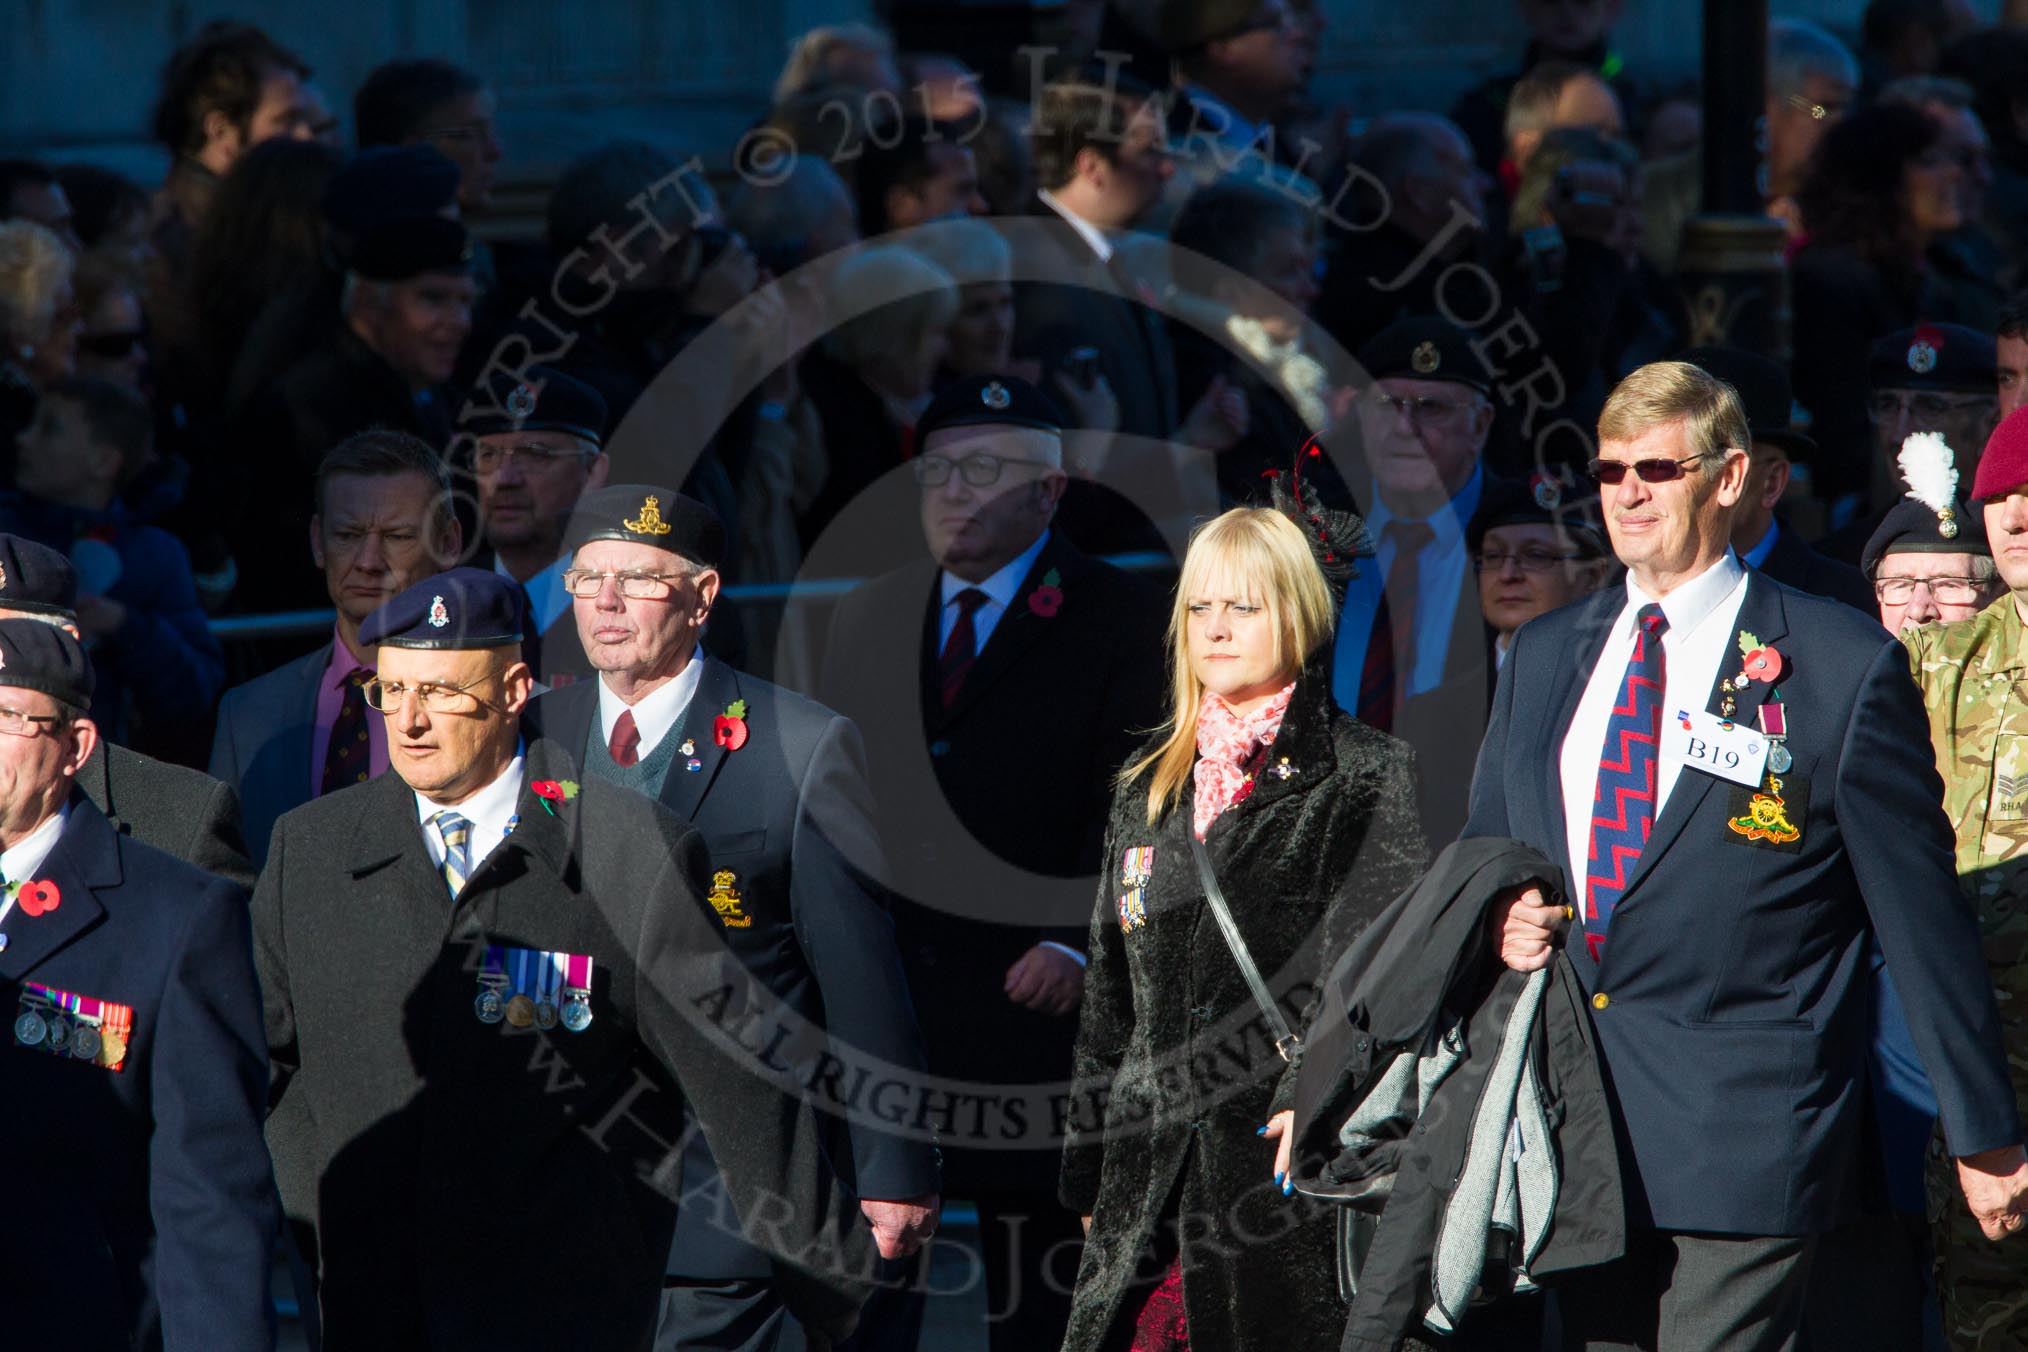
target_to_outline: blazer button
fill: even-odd
[[[930,744],[929,753],[934,758],[940,758],[948,754],[950,747],[948,740],[939,738]]]
[[[1595,1009],[1604,1010],[1609,1006],[1610,1000],[1607,994],[1601,991],[1592,996],[1592,1004]]]

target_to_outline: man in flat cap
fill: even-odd
[[[463,540],[442,462],[433,450],[410,435],[389,430],[367,430],[346,439],[324,456],[315,481],[307,553],[323,575],[318,598],[336,610],[331,640],[312,651],[225,692],[219,707],[209,764],[211,774],[237,790],[245,813],[246,838],[257,867],[265,862],[272,828],[282,814],[327,792],[365,781],[386,771],[388,755],[384,721],[368,708],[363,690],[374,673],[375,651],[360,641],[360,627],[379,606],[421,578],[455,563]]]
[[[779,998],[782,1024],[829,1067],[825,1083],[851,1083],[861,1065],[918,1084],[924,1055],[878,877],[881,871],[858,729],[831,711],[708,656],[700,643],[719,591],[726,532],[707,507],[667,487],[627,484],[594,489],[579,500],[565,539],[575,627],[597,679],[550,691],[530,706],[531,725],[580,760],[586,775],[653,797],[702,832],[712,871],[708,896],[722,940]],[[657,1344],[661,1348],[728,1347],[711,1336],[734,1320],[752,1332],[740,1348],[799,1347],[766,1254],[713,1223],[722,1188],[711,1150],[693,1133],[681,1164],[685,1199],[671,1252]],[[851,1113],[840,1094],[834,1152],[885,1256],[911,1254],[936,1227],[939,1168],[927,1132],[892,1136],[862,1113]]]
[[[1976,910],[1989,975],[2000,996],[2002,1030],[2019,1102],[2028,1101],[2028,909],[2028,700],[2023,699],[2022,673],[2028,662],[2028,498],[2028,412],[2017,411],[2004,419],[1985,446],[1970,495],[1973,511],[1981,512],[1993,561],[2008,591],[1969,619],[1901,630],[1912,670],[1922,690],[1944,792],[1944,807],[1955,831],[1957,872],[1961,891]],[[1955,1330],[1981,1330],[1985,1347],[2028,1340],[2028,1255],[2018,1246],[1986,1243],[1961,1201],[1942,1191],[1933,1165],[1930,1185],[1933,1217],[1940,1199],[1949,1203],[1932,1225],[1943,1324],[1957,1346],[1974,1346]]]
[[[1731,385],[1743,405],[1752,435],[1745,488],[1733,514],[1731,542],[1742,562],[1779,582],[1813,594],[1830,596],[1871,614],[1874,599],[1866,577],[1848,563],[1821,555],[1796,531],[1776,514],[1787,493],[1796,463],[1819,461],[1818,447],[1812,439],[1792,425],[1794,402],[1789,376],[1780,364],[1744,348],[1708,346],[1688,350],[1680,357]]]
[[[378,657],[367,700],[386,720],[391,774],[304,805],[279,821],[252,909],[275,1087],[269,1135],[286,1212],[316,1273],[326,1347],[560,1346],[582,1341],[643,1350],[651,1343],[676,1211],[652,1170],[678,1147],[684,1104],[692,1109],[722,1169],[734,1216],[780,1259],[775,1275],[790,1311],[821,1337],[840,1337],[853,1323],[870,1246],[827,1171],[816,1117],[752,1050],[735,1041],[766,999],[721,939],[705,894],[704,837],[653,801],[588,775],[553,741],[523,742],[521,718],[533,684],[520,653],[527,611],[521,589],[493,572],[462,567],[423,579],[376,610],[359,635]]]
[[[93,749],[76,771],[77,786],[118,831],[250,890],[255,880],[240,827],[239,803],[232,787],[197,771],[157,760],[96,737]],[[0,534],[0,620],[31,620],[58,627],[78,639],[76,571],[66,555],[19,536]]]
[[[1167,602],[1149,583],[1081,553],[1053,522],[1064,488],[1060,413],[1038,389],[1014,378],[968,378],[941,392],[918,421],[920,520],[931,558],[861,584],[837,607],[826,650],[821,695],[863,731],[895,899],[896,928],[933,1075],[963,1084],[961,1107],[940,1128],[947,1192],[979,1203],[993,1347],[1008,1352],[1060,1345],[1068,1316],[1080,1227],[1055,1198],[1062,1143],[1046,1099],[1068,1079],[1102,833],[1113,777],[1145,730],[1161,720],[1161,638]]]
[[[1867,414],[1872,432],[1871,455],[1863,464],[1850,458],[1857,447],[1839,448],[1844,460],[1826,456],[1820,463],[1818,495],[1829,501],[1843,494],[1858,494],[1860,511],[1851,524],[1830,533],[1820,542],[1823,553],[1854,564],[1888,509],[1902,495],[1896,462],[1905,439],[1915,432],[1939,433],[1957,453],[1956,466],[1963,480],[1970,481],[1981,450],[1998,421],[1995,343],[1991,336],[1954,323],[1923,323],[1876,340],[1870,352]]]
[[[34,619],[0,618],[0,875],[0,1004],[12,1033],[0,1036],[0,1183],[12,1220],[0,1230],[0,1321],[8,1346],[267,1350],[276,1337],[268,1289],[275,1238],[273,1184],[260,1129],[268,1087],[245,890],[119,832],[77,786],[98,748],[97,730],[85,714],[94,689],[85,650],[66,629]]]
[[[1490,646],[1465,533],[1491,478],[1482,458],[1495,418],[1487,369],[1463,331],[1434,316],[1396,321],[1367,342],[1357,357],[1372,382],[1356,404],[1370,486],[1352,485],[1368,505],[1365,514],[1378,553],[1348,584],[1336,640],[1334,691],[1339,704],[1363,721],[1410,741],[1418,753],[1424,830],[1430,841],[1452,840],[1463,823],[1474,758],[1485,725]]]
[[[565,527],[581,494],[604,485],[610,466],[603,449],[608,416],[605,401],[593,388],[553,368],[535,366],[497,375],[467,401],[460,419],[461,458],[476,483],[482,538],[492,553],[492,569],[516,582],[527,594],[536,635],[524,653],[537,679],[554,686],[588,674],[563,574],[571,558],[564,539]]]

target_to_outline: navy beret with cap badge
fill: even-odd
[[[466,404],[460,428],[474,437],[522,431],[553,431],[575,436],[602,447],[608,419],[608,405],[596,389],[550,366],[531,366],[521,371],[495,371]]]
[[[371,228],[398,221],[437,216],[455,204],[461,175],[456,164],[432,145],[418,144],[399,147],[383,146],[361,150],[334,172],[324,189],[323,208],[325,219],[341,237],[349,238]]]
[[[89,709],[95,688],[95,677],[91,663],[81,642],[63,628],[34,619],[0,619],[0,686],[38,691],[78,710]]]
[[[1869,384],[1872,389],[1909,389],[1994,394],[1997,386],[1997,343],[1991,335],[1955,323],[1923,323],[1877,339],[1869,352]]]
[[[358,639],[363,647],[387,646],[416,649],[457,650],[494,648],[521,644],[527,630],[527,599],[523,588],[513,580],[486,569],[460,567],[422,579],[382,604],[362,623]]]
[[[1882,559],[1890,553],[1919,552],[1991,556],[1982,510],[1969,506],[1957,492],[1959,480],[1955,454],[1939,433],[1915,433],[1906,438],[1897,459],[1908,491],[1888,512],[1865,545],[1861,558],[1862,571],[1872,579]]]
[[[1060,406],[1034,384],[1011,376],[974,376],[949,384],[934,397],[916,423],[915,444],[920,451],[935,431],[962,426],[1005,425],[1061,433],[1068,422]]]
[[[0,609],[53,615],[76,622],[77,575],[71,560],[61,552],[20,536],[0,533]]]
[[[1466,332],[1438,316],[1416,316],[1395,321],[1366,341],[1356,353],[1359,365],[1371,379],[1407,378],[1458,383],[1484,394],[1490,392],[1490,379],[1484,362],[1473,349]]]
[[[710,568],[721,567],[726,549],[726,531],[718,516],[705,504],[666,487],[638,484],[617,484],[587,492],[579,498],[566,528],[564,542],[568,554],[593,541],[608,540],[651,545]]]

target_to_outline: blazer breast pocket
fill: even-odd
[[[765,828],[750,830],[706,835],[706,846],[710,858],[716,867],[718,861],[726,857],[762,851],[766,848],[768,834]]]

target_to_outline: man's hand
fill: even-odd
[[[1003,989],[1010,1000],[1027,1008],[1052,1016],[1061,1016],[1073,1012],[1082,1000],[1083,966],[1062,949],[1039,943],[1025,953],[1006,973]]]
[[[1567,907],[1548,905],[1540,884],[1526,884],[1507,889],[1498,896],[1490,913],[1489,921],[1501,960],[1511,969],[1525,973],[1544,969],[1549,965],[1559,933],[1570,917]]]
[[[2020,1230],[2028,1220],[2028,1152],[2019,1144],[1957,1158],[1956,1162],[1960,1184],[1972,1213],[1987,1238],[1997,1241]]]
[[[913,1255],[937,1231],[941,1197],[937,1194],[928,1194],[916,1198],[899,1201],[862,1200],[861,1212],[871,1226],[880,1257],[891,1259]]]
[[[1276,1143],[1273,1171],[1274,1180],[1285,1196],[1293,1193],[1293,1185],[1285,1178],[1289,1171],[1293,1133],[1293,1113],[1290,1109],[1273,1114],[1259,1134]]]

